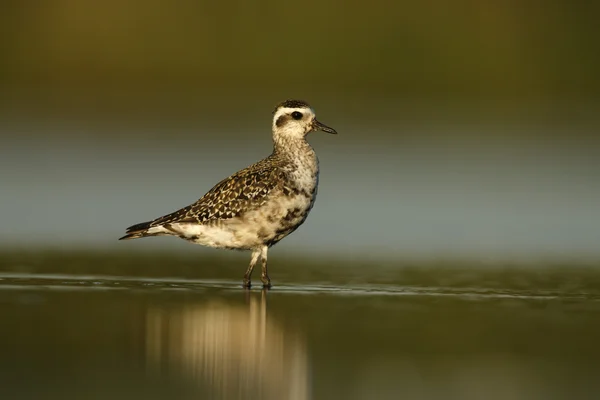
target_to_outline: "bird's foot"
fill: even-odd
[[[251,280],[246,278],[244,278],[242,286],[246,289],[250,289],[251,287]]]
[[[270,289],[271,287],[271,283],[270,279],[268,275],[264,274],[265,275],[261,275],[261,280],[263,284],[263,288]]]

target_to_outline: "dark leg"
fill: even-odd
[[[243,283],[243,287],[246,288],[250,288],[251,286],[251,277],[254,267],[258,260],[261,254],[261,250],[260,249],[256,249],[252,252],[250,264],[249,265],[244,276]]]
[[[251,288],[251,279],[250,279],[252,272],[254,266],[252,265],[250,266],[249,266],[244,276],[243,283],[243,287],[248,289]]]
[[[261,265],[262,263],[261,279],[264,288],[270,288],[271,286],[270,277],[269,279],[267,268],[267,252],[268,248],[269,247],[265,246],[261,249]]]

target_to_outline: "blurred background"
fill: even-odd
[[[164,398],[175,394],[183,398],[398,398],[398,392],[416,399],[525,399],[598,398],[597,367],[600,300],[600,100],[599,3],[565,1],[423,1],[419,2],[269,1],[134,1],[48,0],[44,2],[4,1],[0,8],[0,315],[8,328],[0,332],[0,378],[14,398]],[[157,217],[192,203],[223,178],[271,153],[271,110],[288,97],[310,102],[320,120],[340,132],[337,137],[315,132],[309,138],[321,161],[319,196],[306,224],[270,252],[270,274],[275,287],[269,294],[238,289],[249,254],[212,250],[169,237],[117,242],[127,226]]]
[[[128,225],[160,216],[195,201],[221,179],[270,153],[270,111],[285,98],[301,98],[311,103],[321,120],[339,130],[337,138],[317,133],[309,138],[321,159],[322,177],[318,201],[306,226],[278,246],[276,252],[317,253],[371,257],[450,257],[514,259],[560,257],[599,258],[600,145],[598,140],[600,87],[596,20],[598,6],[593,3],[508,1],[498,5],[465,0],[451,5],[440,1],[390,4],[376,0],[366,5],[334,1],[297,4],[265,1],[224,3],[52,0],[33,6],[17,1],[3,2],[0,80],[2,141],[0,164],[2,218],[0,237],[5,246],[119,247],[147,246],[198,252],[202,250],[165,238],[125,244],[114,241]]]

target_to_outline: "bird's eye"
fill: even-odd
[[[298,120],[302,119],[303,115],[303,114],[297,111],[296,111],[291,114],[293,119]]]

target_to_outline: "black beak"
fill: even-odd
[[[332,128],[325,125],[315,119],[314,121],[313,119],[313,130],[319,130],[332,134],[337,134],[337,131]]]

